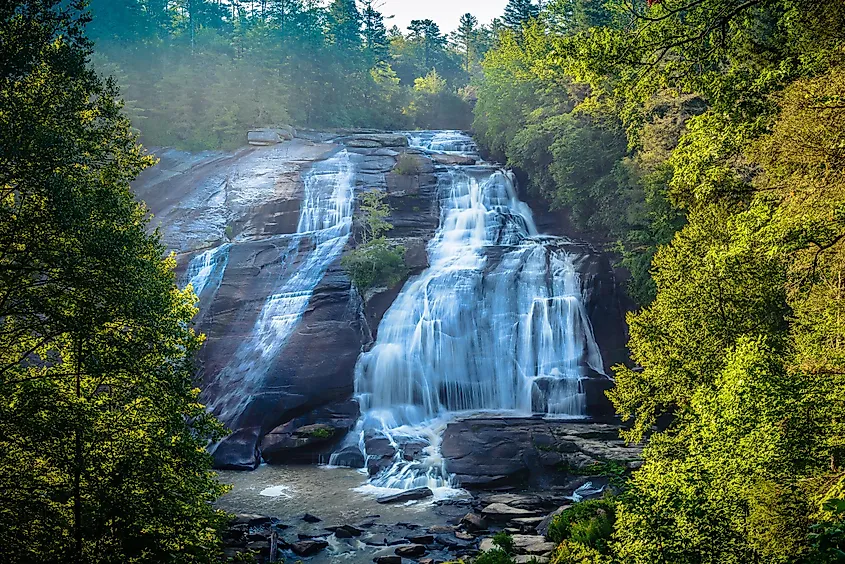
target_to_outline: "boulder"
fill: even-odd
[[[306,513],[302,518],[303,521],[314,524],[323,521],[320,518],[308,513]]]
[[[537,516],[537,513],[533,511],[513,507],[500,503],[494,503],[482,509],[482,514],[486,517],[494,520],[505,521],[519,517],[532,517]]]
[[[381,504],[399,503],[409,501],[425,499],[433,496],[432,490],[427,487],[422,487],[390,495],[377,498],[377,502]]]
[[[359,413],[358,405],[355,400],[346,400],[317,410],[288,422],[274,429],[263,438],[260,447],[262,457],[271,464],[305,464],[318,463],[334,450],[339,441],[354,427]]]
[[[405,558],[413,558],[422,556],[427,553],[427,549],[424,545],[416,544],[410,544],[397,547],[395,550],[396,555]]]
[[[417,535],[405,537],[411,544],[430,545],[435,542],[433,535],[428,534],[424,535]]]
[[[402,557],[394,555],[387,555],[385,556],[379,556],[374,558],[375,564],[402,564]]]
[[[308,557],[316,555],[328,547],[328,542],[320,540],[304,540],[291,545],[291,549],[297,556]]]
[[[517,553],[533,555],[544,555],[552,551],[557,547],[554,543],[546,541],[543,536],[516,534],[511,536]]]
[[[444,433],[441,448],[447,469],[467,488],[490,488],[508,484],[527,484],[542,489],[571,486],[574,477],[564,470],[568,468],[584,469],[601,461],[613,461],[625,466],[642,458],[641,446],[627,444],[618,436],[622,426],[617,424],[592,421],[560,421],[535,418],[509,418],[480,416],[451,422]],[[487,503],[502,503],[516,507],[540,508],[539,498],[505,494],[503,498],[485,497]]]
[[[483,517],[475,513],[469,513],[463,517],[460,522],[468,531],[481,531],[486,530],[487,526],[485,521]]]
[[[286,126],[281,127],[256,129],[249,131],[247,136],[247,140],[250,145],[257,146],[267,146],[277,144],[287,140],[291,140],[296,136],[296,132],[292,127]]]
[[[367,133],[363,134],[354,134],[338,140],[348,147],[359,148],[401,147],[407,147],[409,144],[408,138],[403,134],[383,133]]]
[[[563,513],[567,509],[571,507],[571,505],[565,505],[560,507],[542,519],[542,520],[536,527],[537,533],[547,538],[549,528],[551,524],[555,517]]]

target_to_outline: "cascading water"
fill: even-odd
[[[375,346],[361,357],[356,369],[356,390],[362,411],[358,439],[365,456],[369,437],[386,438],[396,451],[392,466],[375,476],[370,483],[379,487],[403,489],[424,486],[440,488],[453,486],[439,454],[440,437],[446,422],[458,412],[501,411],[524,414],[541,413],[551,416],[584,416],[584,400],[579,381],[591,370],[604,374],[602,360],[583,301],[581,285],[573,256],[564,250],[561,239],[538,235],[530,209],[516,195],[514,176],[489,165],[453,167],[440,175],[441,224],[428,249],[430,267],[407,284],[381,322]],[[470,138],[457,132],[410,134],[411,144],[430,150],[465,154],[476,149]],[[403,444],[424,445],[422,460],[405,460]]]
[[[229,251],[231,244],[227,243],[218,247],[205,251],[193,259],[189,265],[186,273],[187,283],[191,285],[195,294],[202,299],[203,294],[205,290],[213,286],[216,288],[222,280],[228,261]]]
[[[212,385],[216,390],[210,408],[225,424],[234,425],[255,394],[260,392],[270,366],[301,318],[317,285],[324,276],[328,268],[340,255],[348,240],[351,231],[354,197],[354,167],[349,153],[345,151],[314,166],[304,178],[304,195],[296,234],[283,236],[277,239],[287,240],[287,247],[280,259],[284,265],[273,292],[267,299],[247,339],[240,344],[232,360],[216,377]]]

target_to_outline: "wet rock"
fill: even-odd
[[[544,556],[528,555],[518,555],[514,557],[514,564],[547,564],[551,561],[549,558]]]
[[[475,513],[469,513],[462,518],[460,523],[469,531],[482,531],[486,529],[487,525],[483,517]]]
[[[328,547],[328,542],[319,540],[308,540],[295,543],[291,546],[291,550],[297,555],[303,557],[308,557],[316,555]]]
[[[506,521],[518,517],[530,517],[537,516],[536,512],[529,510],[522,509],[509,506],[502,503],[494,503],[482,509],[482,514],[486,517],[495,520],[502,520]]]
[[[390,495],[377,498],[377,502],[381,504],[386,504],[403,502],[423,499],[434,496],[431,489],[426,487],[422,487]]]
[[[455,531],[454,533],[455,537],[461,540],[471,541],[475,539],[474,535],[470,533],[462,531]]]
[[[342,138],[338,140],[348,147],[359,148],[403,147],[407,147],[409,143],[408,138],[402,134],[383,133],[381,134],[357,134]]]
[[[501,485],[527,483],[537,488],[548,489],[554,486],[567,486],[573,477],[566,472],[566,468],[585,468],[600,461],[614,461],[623,465],[641,459],[642,449],[638,446],[627,445],[619,437],[620,426],[612,423],[558,421],[528,418],[502,418],[474,417],[450,423],[444,433],[441,452],[446,461],[446,469],[455,475],[462,485],[469,488],[489,488]],[[523,498],[519,502],[511,501],[517,506],[529,507],[534,501]]]
[[[250,527],[256,527],[268,525],[274,520],[270,517],[257,514],[237,514],[231,523],[234,525],[247,525]]]
[[[407,545],[403,545],[395,549],[396,556],[397,555],[404,558],[413,558],[425,555],[427,553],[427,549],[424,545],[418,544],[411,544]]]
[[[439,544],[453,550],[466,549],[472,547],[474,543],[472,540],[459,539],[455,534],[443,534],[441,535],[435,535],[435,541]]]
[[[306,415],[290,421],[274,429],[263,438],[260,448],[262,456],[270,464],[304,464],[317,463],[330,454],[341,439],[355,426],[359,413],[358,402],[352,399],[318,409]],[[347,460],[352,463],[357,462],[351,455]]]
[[[335,452],[332,461],[335,465],[351,468],[364,468],[366,464],[364,456],[357,445],[351,445]]]
[[[430,155],[431,160],[432,160],[438,164],[447,166],[462,165],[475,165],[477,162],[477,158],[460,155],[455,155],[436,153]]]
[[[434,543],[434,535],[420,535],[410,536],[406,537],[409,542],[413,544],[430,545]]]
[[[344,525],[336,527],[327,527],[326,530],[334,533],[337,538],[342,539],[357,537],[361,536],[363,534],[363,530],[353,526],[349,525]]]
[[[402,560],[402,556],[390,555],[385,556],[379,556],[373,559],[376,564],[401,564]]]
[[[302,518],[303,521],[314,524],[323,521],[320,518],[308,513],[306,513]]]
[[[434,525],[436,526],[429,527],[426,531],[430,534],[438,535],[439,534],[450,534],[455,531],[455,527],[446,525]]]

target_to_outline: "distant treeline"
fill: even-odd
[[[479,61],[497,33],[492,27],[481,26],[469,13],[462,18],[459,30],[447,37],[432,20],[415,20],[405,32],[394,26],[389,30],[374,1],[334,0],[326,5],[308,0],[223,1],[219,0],[91,0],[92,20],[87,32],[95,44],[94,66],[103,74],[116,77],[126,104],[125,110],[147,145],[168,145],[192,150],[232,147],[242,143],[249,127],[283,124],[305,127],[436,128],[470,128],[473,91],[469,86],[472,73],[480,72]]]

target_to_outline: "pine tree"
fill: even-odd
[[[370,68],[374,67],[378,64],[386,62],[389,57],[389,43],[383,15],[374,8],[372,0],[365,0],[361,14],[364,43],[364,47]]]
[[[509,0],[504,12],[503,21],[506,26],[514,30],[520,30],[525,23],[530,19],[538,17],[540,13],[540,8],[531,0]]]
[[[455,33],[455,40],[464,57],[464,68],[467,73],[471,72],[473,60],[477,55],[475,51],[475,45],[478,33],[478,19],[470,13],[466,13],[461,17],[458,28]]]
[[[151,162],[137,143],[118,102],[115,83],[101,80],[86,64],[92,48],[84,33],[84,0],[23,0],[0,4],[0,183],[0,543],[3,561],[11,564],[39,562],[211,562],[217,557],[223,516],[209,505],[223,490],[212,474],[205,442],[220,435],[221,428],[197,401],[191,355],[202,342],[190,328],[195,296],[174,286],[173,258],[162,259],[164,249],[156,236],[147,235],[147,213],[129,191],[129,181]]]
[[[410,39],[420,44],[423,49],[423,58],[426,71],[431,70],[434,64],[435,53],[443,48],[446,43],[445,39],[441,32],[439,26],[432,20],[427,19],[423,20],[412,20],[408,28],[410,32]]]

